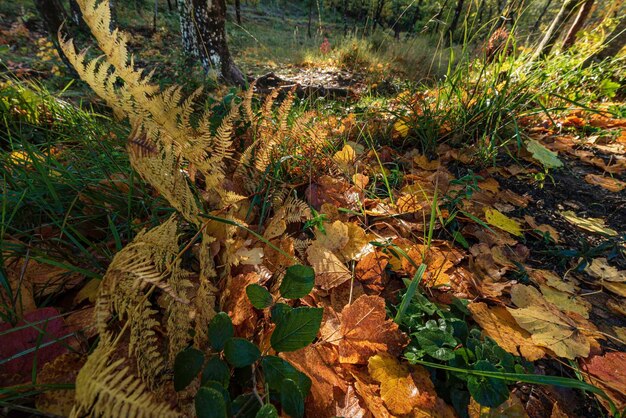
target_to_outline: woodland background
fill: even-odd
[[[0,257],[0,415],[11,417],[49,416],[350,417],[501,417],[623,416],[626,409],[626,72],[626,2],[604,0],[340,0],[178,1],[20,0],[0,3]]]

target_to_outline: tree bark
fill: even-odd
[[[449,27],[447,32],[449,36],[452,36],[454,33],[458,24],[463,7],[464,3],[464,0],[457,0],[457,4],[454,11],[453,19]]]
[[[578,4],[578,0],[564,0],[560,10],[555,17],[535,52],[533,59],[542,58],[546,57],[551,51],[561,33],[564,28],[567,21]]]
[[[384,7],[385,3],[385,0],[377,0],[377,5],[375,10],[373,26],[373,32],[374,30],[375,32],[377,24],[383,30],[383,26],[381,20],[382,11]]]
[[[313,0],[309,0],[308,18],[308,22],[307,31],[308,38],[312,38],[311,26],[312,24],[312,14]]]
[[[595,62],[600,62],[606,59],[616,56],[626,44],[626,18],[622,15],[620,18],[616,27],[604,41],[600,49],[585,61],[583,65],[585,67]]]
[[[237,24],[240,25],[242,24],[241,17],[241,1],[239,0],[235,0],[235,4],[236,20]]]
[[[551,5],[553,1],[554,0],[547,0],[541,12],[531,30],[531,33],[535,33],[539,30],[540,26],[541,23],[547,11]]]
[[[60,46],[58,35],[59,30],[68,17],[66,12],[59,0],[35,0],[35,5],[39,14],[43,21],[46,30],[61,60],[68,70],[71,75],[76,78],[78,76],[74,68],[69,61]]]
[[[343,0],[342,5],[342,11],[343,27],[343,31],[345,37],[347,35],[348,27],[347,21],[348,5],[348,0]]]
[[[569,49],[574,43],[576,39],[576,36],[585,23],[593,7],[595,0],[585,0],[569,30],[563,42],[562,49],[565,50]]]
[[[246,83],[243,75],[232,59],[227,43],[225,28],[226,7],[225,0],[179,0],[179,7],[181,23],[181,29],[183,48],[189,56],[199,58],[204,69],[208,73],[215,72],[218,79],[230,84],[245,87]]]

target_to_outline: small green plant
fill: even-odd
[[[431,302],[421,294],[415,293],[401,321],[401,327],[412,337],[404,356],[412,363],[420,361],[436,362],[458,368],[483,371],[524,374],[532,371],[532,364],[503,350],[495,341],[481,335],[480,329],[468,326],[467,319],[471,314],[466,307],[467,301],[456,298],[449,307],[441,307]],[[479,404],[490,407],[498,406],[509,398],[509,392],[506,380],[489,378],[448,371],[435,371],[433,379],[441,395],[446,396],[461,416],[465,416],[471,395]]]
[[[287,361],[277,356],[265,353],[255,344],[243,338],[236,337],[232,321],[226,313],[220,312],[210,321],[208,334],[211,351],[206,353],[191,347],[184,350],[177,355],[174,366],[174,388],[178,391],[185,390],[194,380],[199,379],[200,385],[194,403],[198,418],[213,417],[278,417],[278,412],[274,404],[280,404],[283,413],[293,417],[304,417],[304,400],[311,389],[311,380]],[[313,342],[321,325],[322,308],[294,307],[279,301],[283,299],[296,299],[306,296],[313,288],[315,275],[312,268],[301,265],[294,265],[287,268],[279,288],[280,299],[276,300],[266,287],[256,284],[247,285],[246,292],[250,303],[257,309],[270,309],[272,321],[276,326],[270,339],[270,346],[277,352],[288,352],[303,348]]]

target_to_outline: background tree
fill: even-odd
[[[595,62],[600,62],[606,59],[616,56],[626,44],[626,17],[622,14],[618,21],[616,28],[606,38],[598,51],[595,53],[584,62],[583,66],[588,66]]]
[[[569,30],[564,39],[562,47],[565,50],[570,48],[574,44],[577,34],[585,23],[593,7],[595,0],[585,0]]]
[[[579,4],[579,0],[564,0],[561,7],[544,36],[539,44],[533,57],[533,59],[542,58],[550,53],[557,40],[565,27],[567,21]]]
[[[63,6],[59,0],[35,0],[35,6],[43,22],[45,28],[60,58],[72,76],[77,78],[77,74],[76,72],[64,53],[59,44],[58,35],[59,30],[64,23],[68,20],[68,16]]]
[[[232,59],[227,43],[225,28],[226,6],[224,0],[178,0],[183,48],[189,56],[199,58],[206,73],[215,72],[218,79],[232,85],[245,86],[246,81],[243,75]]]

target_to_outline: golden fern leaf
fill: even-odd
[[[128,373],[128,367],[122,367],[125,359],[113,360],[111,358],[115,348],[110,336],[102,334],[98,347],[92,352],[87,361],[78,374],[76,381],[76,403],[72,412],[71,416],[76,418],[85,416],[109,418],[123,417],[128,418],[153,418],[167,417],[176,418],[183,416],[167,404],[159,402],[147,391],[144,384],[137,378]]]

